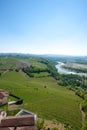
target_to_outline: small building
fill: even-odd
[[[16,116],[5,116],[8,114],[4,111],[0,111],[0,130],[35,130],[35,114],[26,110],[23,110],[23,109],[17,113]]]
[[[24,109],[22,109],[14,116],[20,116],[29,115],[33,115],[34,117],[35,122],[37,119],[37,115],[36,114]]]
[[[8,103],[9,93],[5,91],[0,91],[0,106],[4,105],[4,104]]]
[[[12,117],[9,116],[5,118],[1,119],[0,126],[0,130],[35,130],[35,125],[34,116],[32,115],[27,115],[23,116],[17,116],[19,117],[11,116]]]

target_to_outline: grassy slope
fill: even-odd
[[[5,89],[11,91],[17,95],[24,99],[24,103],[22,107],[23,108],[27,109],[34,112],[39,116],[46,119],[50,119],[55,120],[55,119],[64,123],[68,123],[69,125],[73,127],[72,130],[80,130],[81,126],[81,114],[79,108],[79,101],[80,101],[79,97],[75,96],[73,92],[66,89],[58,86],[56,80],[55,81],[52,77],[38,78],[29,78],[25,77],[18,72],[6,72],[8,73],[3,73],[3,74],[0,78],[0,88]],[[46,88],[44,87],[45,85],[46,87]]]
[[[14,58],[0,58],[0,68],[5,68],[10,69],[8,68],[13,68],[16,63],[18,60]]]
[[[44,64],[39,62],[41,61],[41,58],[38,58],[30,57],[31,58],[23,59],[23,60],[31,64],[33,65],[31,66],[35,66],[35,67],[44,69],[48,67]]]

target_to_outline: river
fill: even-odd
[[[62,62],[58,62],[58,63],[55,67],[57,68],[58,72],[58,73],[63,74],[77,74],[78,75],[87,77],[87,73],[80,73],[79,71],[79,73],[72,71],[71,71],[68,69],[63,68],[63,65],[66,65]]]

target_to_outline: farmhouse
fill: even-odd
[[[0,130],[34,130],[35,124],[35,123],[37,116],[33,113],[23,109],[21,110],[14,116],[7,116],[7,113],[6,112],[1,110],[0,113]],[[9,102],[8,101],[9,93],[5,91],[1,90],[0,91],[0,106],[5,104]],[[15,100],[14,102],[11,103],[14,104]]]
[[[31,112],[24,109],[22,109],[14,116],[20,116],[29,115],[33,115],[34,117],[35,122],[37,119],[37,115],[36,114]]]
[[[6,112],[2,111],[1,110],[0,117],[0,130],[34,130],[35,122],[35,120],[34,115],[31,114],[30,116],[29,114],[27,115],[28,114],[24,115],[20,116],[22,115],[12,116],[7,116],[6,118]]]
[[[5,104],[8,103],[9,93],[5,91],[0,90],[0,106]]]

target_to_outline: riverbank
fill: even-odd
[[[74,71],[70,70],[72,69],[69,69],[68,65],[67,67],[66,64],[62,62],[56,62],[59,63],[55,66],[58,72],[58,73],[63,74],[75,74],[80,76],[84,76],[87,77],[87,73],[84,73],[80,72],[82,73]]]

